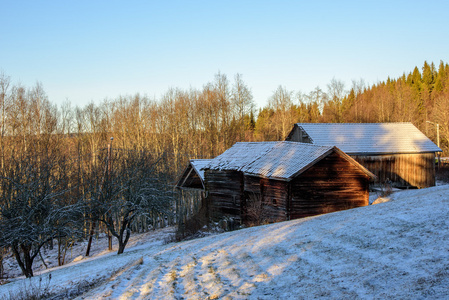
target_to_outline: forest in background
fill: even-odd
[[[437,144],[435,124],[439,124],[440,146],[447,157],[449,142],[449,65],[441,61],[437,67],[424,61],[424,66],[398,78],[384,81],[369,86],[363,80],[353,81],[349,89],[339,79],[332,79],[324,91],[318,87],[308,93],[288,90],[281,85],[274,91],[266,106],[256,110],[251,90],[238,73],[230,80],[225,74],[217,73],[213,80],[199,89],[170,89],[158,99],[152,99],[138,94],[103,100],[100,104],[91,103],[83,107],[73,106],[68,100],[59,107],[49,100],[40,82],[32,87],[16,86],[7,75],[0,74],[0,279],[2,275],[1,256],[8,251],[13,251],[25,275],[32,276],[32,263],[43,246],[56,238],[62,253],[77,238],[88,237],[102,228],[118,239],[123,251],[131,231],[139,231],[179,221],[180,210],[185,209],[180,203],[186,200],[174,192],[172,186],[190,159],[216,157],[238,141],[267,141],[284,140],[296,122],[333,122],[342,123],[365,122],[411,122]]]
[[[319,86],[308,93],[291,91],[280,85],[273,93],[265,107],[256,110],[251,90],[243,80],[242,75],[236,74],[232,81],[223,73],[216,74],[213,81],[205,84],[201,89],[180,90],[173,87],[158,99],[151,99],[143,95],[121,96],[115,99],[106,99],[99,104],[91,103],[83,107],[74,106],[68,101],[58,107],[50,102],[41,84],[28,88],[18,85],[12,85],[10,78],[4,75],[0,76],[0,103],[2,164],[13,147],[16,153],[26,148],[25,141],[46,134],[57,134],[59,143],[64,144],[64,148],[80,156],[90,155],[107,146],[110,137],[114,137],[114,147],[124,149],[143,150],[155,153],[170,153],[173,157],[173,170],[176,174],[190,158],[209,158],[217,156],[238,141],[264,141],[283,140],[292,128],[293,124],[300,122],[372,123],[385,122],[411,122],[437,144],[435,124],[439,124],[441,148],[447,153],[449,140],[449,65],[441,61],[438,67],[425,61],[421,70],[417,67],[411,72],[395,79],[390,79],[368,86],[362,79],[354,81],[348,90],[343,81],[333,78],[324,91]],[[8,137],[15,137],[13,145],[9,145],[12,140]]]

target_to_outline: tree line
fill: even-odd
[[[6,251],[12,251],[24,274],[29,277],[33,275],[32,266],[42,247],[52,246],[57,241],[62,265],[66,249],[77,239],[90,238],[102,230],[118,240],[119,253],[123,252],[131,232],[140,231],[175,223],[180,219],[180,212],[192,214],[190,206],[186,209],[184,195],[173,190],[173,184],[184,169],[189,159],[216,157],[238,141],[258,141],[283,140],[296,122],[412,122],[437,143],[434,124],[439,124],[441,148],[447,153],[449,142],[449,65],[442,62],[436,67],[425,62],[423,67],[395,79],[391,79],[368,86],[363,80],[353,81],[349,91],[342,81],[333,78],[324,91],[318,87],[308,93],[290,91],[281,85],[273,93],[265,107],[256,110],[251,90],[238,73],[230,81],[225,74],[217,73],[212,80],[199,89],[170,89],[157,100],[138,94],[107,99],[98,104],[91,103],[83,107],[73,106],[68,100],[58,107],[49,100],[41,84],[29,88],[12,84],[10,77],[0,73],[0,277],[2,273],[1,259]]]
[[[388,78],[384,81],[369,86],[363,79],[353,81],[348,91],[343,81],[334,78],[327,86],[327,90],[323,90],[319,87],[308,93],[290,91],[280,85],[270,98],[268,105],[259,111],[253,132],[256,140],[282,140],[291,129],[291,125],[298,122],[327,123],[368,123],[391,122],[411,122],[437,144],[437,135],[436,124],[438,124],[440,136],[440,146],[446,156],[449,149],[449,64],[440,61],[438,68],[432,63],[425,62],[421,70],[417,66],[411,72],[395,79]]]

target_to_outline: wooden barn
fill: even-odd
[[[435,186],[435,153],[443,151],[438,147],[411,123],[353,123],[349,124],[331,123],[297,123],[285,140],[319,145],[335,145],[373,173],[377,178],[375,184],[391,183],[394,187],[406,188],[412,187],[421,188]]]
[[[368,195],[369,181],[375,176],[346,154],[336,147],[290,142],[254,142],[250,143],[237,143],[221,155],[212,160],[203,167],[204,173],[204,184],[207,196],[206,200],[208,213],[213,220],[219,220],[225,218],[231,218],[241,223],[249,223],[255,212],[260,216],[264,216],[265,222],[271,222],[287,220],[358,207],[368,205]]]

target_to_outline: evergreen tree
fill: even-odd
[[[440,61],[439,67],[435,81],[435,88],[434,88],[436,92],[440,92],[443,91],[443,86],[445,79],[445,67],[443,61]]]

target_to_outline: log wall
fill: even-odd
[[[242,173],[237,171],[228,171],[206,170],[205,173],[205,182],[207,194],[207,203],[210,217],[214,220],[217,221],[225,217],[231,217],[237,220],[241,220],[241,200],[243,193],[243,182]]]
[[[369,177],[358,168],[341,157],[336,153],[332,153],[295,179],[291,181],[291,202],[288,211],[291,219],[293,219],[315,215],[348,209],[368,205],[369,201]]]
[[[263,210],[264,218],[266,222],[273,222],[288,220],[287,210],[289,195],[289,186],[287,182],[278,180],[271,180],[269,179],[246,175],[244,178],[244,191],[246,195],[253,193],[260,197],[261,203]],[[243,214],[245,214],[245,207],[243,204]],[[248,199],[244,200],[248,202]]]

